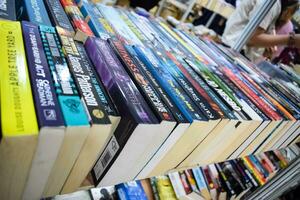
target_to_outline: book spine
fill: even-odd
[[[23,33],[27,56],[27,60],[31,83],[34,96],[35,106],[37,113],[38,122],[40,127],[57,127],[64,126],[62,115],[58,102],[50,72],[44,52],[42,43],[39,32],[38,26],[32,23],[23,21],[22,24]]]
[[[72,26],[70,21],[69,21],[68,17],[65,12],[59,0],[44,0],[47,10],[48,10],[49,16],[54,26],[56,26],[60,27],[64,29],[73,35],[75,34],[75,32]]]
[[[16,8],[15,1],[9,0],[2,0],[0,4],[0,18],[1,18],[9,20],[16,21]]]
[[[203,116],[199,115],[200,111],[198,109],[182,90],[175,80],[172,77],[172,76],[160,67],[162,65],[152,52],[148,49],[146,49],[138,47],[134,47],[134,48],[141,59],[155,78],[159,81],[160,84],[169,95],[170,97],[174,99],[174,101],[180,110],[191,123],[194,119],[201,120],[203,120]]]
[[[246,187],[251,188],[253,185],[251,181],[243,169],[236,160],[231,160],[230,162],[234,167],[240,175],[240,176],[244,177],[241,179],[243,179],[246,186]]]
[[[199,192],[199,190],[198,190],[196,185],[196,181],[194,177],[191,169],[187,170],[185,170],[185,173],[187,177],[189,184],[194,192]]]
[[[25,53],[23,45],[22,30],[19,22],[0,21],[0,43],[2,48],[1,59],[2,67],[0,68],[1,86],[1,118],[2,138],[21,135],[38,135],[38,129],[32,95],[27,66]]]
[[[266,162],[271,169],[272,172],[275,172],[276,170],[276,168],[270,160],[266,155],[265,153],[261,153],[260,155],[259,153],[259,157],[264,161],[262,162]]]
[[[84,18],[82,14],[76,4],[71,0],[60,0],[62,6],[69,17],[73,26],[76,30],[77,31],[79,30],[88,36],[94,36],[93,32],[92,31],[88,25],[84,20]]]
[[[139,119],[140,122],[149,123],[156,123],[156,119],[140,93],[134,84],[113,53],[107,42],[101,39],[89,38],[86,43],[85,46],[89,55],[95,66],[99,75],[103,83],[109,90],[114,88],[112,87],[117,84],[122,92],[123,93],[123,97],[128,107],[126,110],[123,105],[117,105],[118,109],[128,113],[128,108],[134,117]],[[116,100],[121,98],[110,90],[110,93],[117,104]]]
[[[237,162],[238,164],[243,170],[247,176],[251,181],[251,183],[255,186],[253,187],[258,187],[260,183],[259,182],[254,175],[252,171],[248,170],[248,169],[245,164],[243,160],[242,159],[238,159]]]
[[[217,119],[220,117],[210,106],[203,98],[198,92],[183,75],[176,65],[173,61],[167,58],[166,57],[167,66],[166,68],[173,76],[178,82],[185,91],[195,103],[199,108],[205,115],[208,119]],[[167,53],[165,52],[164,52],[157,53],[162,56],[163,54],[161,53]],[[157,49],[156,52],[159,52]]]
[[[125,43],[128,44],[134,45],[139,45],[144,46],[144,45],[138,38],[130,29],[124,22],[120,17],[118,13],[115,8],[111,7],[112,6],[107,6],[103,4],[97,4],[97,7],[107,20],[109,21],[121,38],[125,39]]]
[[[92,4],[85,0],[80,0],[76,2],[82,14],[85,18],[85,20],[88,24],[91,29],[95,35],[95,36],[105,39],[109,38],[109,36],[102,25],[98,20],[97,12],[96,11],[95,13],[96,9],[93,9]]]
[[[269,164],[265,161],[266,160],[261,157],[259,156],[261,155],[255,155],[256,159],[258,160],[265,170],[267,170],[268,174],[274,173],[273,172],[271,166],[269,166]]]
[[[26,13],[29,21],[37,24],[38,25],[43,25],[50,26],[52,25],[50,20],[46,9],[44,4],[43,0],[27,0],[29,1],[24,1],[26,10]]]
[[[205,179],[201,170],[199,170],[201,169],[197,167],[192,169],[193,173],[194,176],[197,183],[197,185],[200,191],[204,190],[202,189],[207,189],[207,188],[206,184]]]
[[[252,173],[258,181],[260,185],[262,185],[266,182],[264,178],[262,176],[256,169],[250,161],[246,157],[241,159],[243,160],[243,161],[245,165]]]
[[[179,198],[186,195],[186,193],[181,181],[180,177],[178,172],[176,172],[168,174],[168,176],[170,180],[172,185],[177,198]]]
[[[140,59],[132,47],[128,45],[125,46],[125,47],[128,52],[135,62],[139,64],[137,65],[139,68],[144,74],[148,79],[151,84],[156,90],[160,95],[163,101],[168,107],[171,111],[177,122],[181,123],[186,123],[187,121],[184,116],[177,107],[174,102],[162,88],[155,78],[153,76],[146,66]]]
[[[77,87],[81,99],[84,104],[88,114],[89,118],[91,124],[106,124],[110,123],[108,116],[104,108],[93,84],[91,79],[89,70],[92,66],[86,66],[84,61],[76,46],[76,44],[72,37],[66,36],[62,34],[59,34],[60,39],[63,50],[68,63],[69,69]]]
[[[160,200],[160,198],[158,192],[156,181],[156,177],[151,177],[150,180],[151,187],[153,192],[154,198],[156,200]]]
[[[186,175],[184,171],[180,171],[182,172],[179,172],[179,177],[180,175],[181,182],[184,188],[186,194],[188,194],[192,192],[192,188],[191,188]]]
[[[217,95],[209,86],[209,85],[205,83],[205,81],[192,69],[197,69],[196,65],[190,61],[188,65],[188,63],[184,61],[184,58],[181,63],[182,64],[181,66],[185,68],[181,69],[181,70],[185,75],[185,71],[187,71],[198,84],[206,91],[209,96],[203,95],[213,108],[216,107],[213,102],[215,102],[217,105],[223,112],[227,116],[232,119],[234,119],[236,118],[233,113],[228,107]],[[218,110],[218,108],[215,109]]]
[[[211,77],[204,73],[200,69],[201,65],[196,61],[194,59],[194,62],[188,59],[185,59],[186,63],[194,69],[206,82],[219,96],[220,98],[224,100],[229,107],[231,107],[232,111],[240,112],[241,110],[240,106],[236,104],[236,102],[232,100],[232,99],[223,89],[223,88],[218,85]]]
[[[167,56],[175,63],[177,67],[180,71],[185,77],[193,86],[197,91],[205,100],[210,106],[213,110],[212,112],[213,112],[217,115],[222,118],[225,116],[218,104],[213,101],[212,99],[196,80],[193,78],[196,76],[199,78],[196,74],[191,74],[186,70],[182,64],[174,55],[169,52],[166,52]]]
[[[259,161],[258,161],[254,155],[250,155],[246,157],[250,160],[248,161],[251,162],[256,169],[262,176],[263,177],[267,179],[269,175],[269,174],[266,170],[266,168],[265,170]]]
[[[78,92],[70,73],[69,69],[62,51],[62,48],[60,44],[59,39],[56,33],[55,28],[46,26],[40,26],[39,28],[41,36],[44,49],[48,63],[53,79],[55,88],[64,118],[66,126],[73,126],[88,125],[88,119],[85,110],[81,101],[78,95]]]
[[[235,83],[237,87],[240,87],[247,96],[260,108],[269,116],[276,120],[280,120],[281,118],[278,114],[262,101],[251,89],[244,84],[244,82],[237,78],[233,72],[227,68],[223,68],[223,70],[222,70],[229,79]]]
[[[110,97],[107,93],[97,74],[97,73],[86,52],[83,44],[79,42],[75,42],[77,49],[81,57],[82,62],[85,63],[82,65],[86,67],[86,70],[89,76],[101,103],[104,107],[104,109],[109,115],[116,116],[118,115],[117,111]]]
[[[119,57],[121,62],[123,62],[123,66],[127,69],[127,72],[131,75],[132,79],[136,81],[136,85],[140,88],[141,93],[142,93],[157,115],[159,119],[165,120],[169,121],[173,119],[172,115],[169,110],[162,101],[158,94],[154,89],[145,76],[139,69],[136,64],[129,55],[120,41],[114,40],[109,40],[109,42],[113,48],[114,48],[116,53]]]
[[[216,165],[216,167],[217,169],[227,188],[227,190],[230,194],[231,196],[235,195],[235,192],[232,187],[225,174],[222,169],[222,168],[218,162]]]

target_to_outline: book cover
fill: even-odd
[[[28,67],[29,71],[33,94],[40,132],[37,149],[34,157],[29,175],[23,196],[24,199],[38,199],[42,197],[42,194],[52,168],[57,157],[64,137],[64,123],[61,111],[55,91],[50,71],[43,48],[38,26],[30,22],[23,21],[22,24],[23,35],[25,43]]]
[[[150,179],[148,178],[149,179],[145,179],[141,180],[141,184],[146,194],[148,200],[155,200],[154,194],[152,189]]]
[[[75,4],[73,0],[60,0],[61,4],[63,7],[71,22],[76,33],[75,34],[74,39],[78,41],[85,42],[88,37],[90,36],[94,36],[93,32],[85,21],[83,16],[76,4]]]
[[[45,0],[45,5],[49,14],[50,19],[53,25],[53,26],[57,26],[62,28],[69,32],[71,35],[75,35],[75,32],[70,21],[63,8],[60,2],[60,0]]]
[[[60,192],[65,181],[77,158],[90,130],[88,117],[83,104],[80,99],[79,94],[74,81],[69,70],[58,36],[54,27],[44,26],[40,25],[39,28],[43,45],[47,60],[53,80],[55,90],[62,113],[66,127],[66,131],[64,139],[58,158],[55,163],[48,180],[44,193],[45,196],[52,196]]]
[[[167,177],[169,176],[157,176],[156,178],[155,176],[157,190],[159,195],[159,198],[162,200],[175,200],[177,199],[171,183],[169,178]]]
[[[16,9],[15,0],[2,0],[0,4],[0,18],[4,19],[9,20],[15,21],[16,19]]]
[[[126,183],[119,184],[115,186],[120,200],[147,200],[147,197],[145,192],[139,180],[135,181],[131,181]]]
[[[175,172],[168,174],[168,176],[170,180],[175,193],[177,198],[180,198],[186,195],[186,192],[181,180],[181,178],[179,172]]]
[[[110,187],[94,188],[93,188],[89,190],[92,198],[92,200],[118,200],[118,195],[115,186],[108,186]]]
[[[0,176],[1,180],[0,187],[0,199],[20,199],[25,186],[37,143],[38,135],[38,127],[30,82],[26,60],[21,27],[20,23],[0,20],[0,40],[1,48],[0,52],[1,58],[0,78],[1,108],[1,130],[0,157],[4,162],[0,162]]]
[[[110,37],[103,26],[99,20],[101,14],[93,3],[86,0],[76,0],[76,2],[81,12],[89,26],[93,32],[95,36],[99,37],[102,39],[106,39]]]
[[[208,188],[206,184],[204,174],[203,176],[202,170],[198,167],[196,167],[192,169],[193,173],[194,176],[197,184],[197,186],[199,190],[201,195],[206,199],[210,199],[210,196]]]
[[[23,1],[25,11],[24,14],[25,18],[29,21],[38,25],[43,25],[50,26],[52,25],[50,20],[43,0],[30,0],[26,1]]]
[[[108,90],[114,101],[121,115],[121,122],[114,135],[120,148],[113,159],[109,156],[110,163],[105,163],[113,166],[109,167],[105,165],[105,170],[101,165],[101,161],[109,151],[102,153],[101,157],[96,164],[93,171],[98,181],[104,176],[100,184],[107,184],[116,181],[120,181],[120,177],[122,176],[124,181],[134,178],[141,169],[147,162],[151,156],[155,153],[156,149],[160,146],[166,137],[170,134],[171,130],[165,127],[165,124],[159,123],[140,93],[119,61],[106,41],[89,37],[85,45],[90,57],[93,62],[102,81]],[[142,149],[147,147],[149,149],[139,151],[133,150],[134,146],[129,145],[135,140],[143,140],[144,147],[138,147]],[[147,127],[149,128],[141,135],[137,135],[134,133]],[[122,164],[123,170],[119,170],[117,166],[126,161],[126,165]],[[129,163],[127,161],[129,155],[132,156],[133,162]],[[116,177],[115,173],[119,173],[119,179],[112,179],[112,176]],[[138,158],[139,156],[139,162],[134,163],[134,160]],[[123,108],[126,104],[130,109]],[[128,167],[128,170],[125,170],[124,166]],[[128,130],[123,130],[125,126]],[[158,136],[157,133],[161,133]]]
[[[76,85],[81,99],[86,109],[89,121],[91,126],[89,134],[67,179],[62,190],[62,193],[69,193],[75,191],[80,185],[90,170],[112,135],[111,128],[111,122],[102,104],[92,80],[90,74],[92,66],[90,66],[83,56],[78,50],[77,46],[82,44],[74,41],[72,37],[63,33],[61,33],[59,28],[57,28],[64,54],[68,63],[68,67]]]

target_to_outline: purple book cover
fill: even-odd
[[[45,127],[53,127],[64,126],[62,115],[55,92],[52,79],[49,68],[43,48],[41,38],[39,32],[38,27],[32,23],[23,21],[22,24],[23,34],[25,45],[28,65],[31,83],[35,103],[35,107],[40,128]]]
[[[107,88],[114,101],[121,113],[123,110],[123,114],[127,115],[130,111],[131,116],[139,123],[158,123],[156,118],[138,90],[121,64],[114,54],[112,50],[106,41],[97,38],[90,38],[86,41],[85,46],[90,57],[93,62],[98,73],[102,81]]]

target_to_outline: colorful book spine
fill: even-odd
[[[221,178],[225,184],[227,189],[227,191],[231,196],[235,195],[235,192],[231,185],[231,184],[228,179],[224,172],[223,171],[223,170],[220,164],[218,163],[217,162],[216,167],[219,173]]]
[[[174,101],[180,110],[191,123],[194,119],[199,120],[205,120],[205,118],[198,113],[202,113],[200,111],[187,95],[182,91],[182,89],[169,73],[160,66],[164,64],[162,63],[161,63],[152,52],[151,50],[144,48],[138,47],[134,47],[135,51],[136,51],[140,58],[144,63],[152,74],[158,80],[160,84],[168,94],[170,96],[174,99]]]
[[[209,119],[219,119],[220,116],[216,113],[198,92],[183,75],[181,71],[177,68],[177,66],[172,60],[167,57],[162,56],[167,52],[165,52],[161,51],[157,49],[156,48],[156,53],[164,60],[166,64],[166,68],[169,72],[178,82],[185,91],[195,103],[199,108],[204,115]]]
[[[25,190],[24,189],[23,199],[36,199],[41,197],[52,168],[59,152],[64,136],[64,123],[63,118],[55,91],[50,71],[43,48],[38,26],[32,23],[23,21],[22,24],[23,33],[25,44],[29,71],[37,116],[40,131],[39,140],[35,155],[32,164]],[[51,145],[51,149],[46,148],[46,144]]]
[[[126,183],[119,184],[115,186],[119,196],[120,200],[147,200],[147,197],[145,192],[142,186],[140,181],[130,181]]]
[[[84,46],[82,43],[76,42],[76,46],[79,53],[81,57],[81,59],[85,66],[89,76],[101,103],[107,113],[112,116],[117,116],[118,114],[116,109],[111,99],[107,93],[101,81],[97,75],[97,73],[85,50]]]
[[[75,42],[72,37],[59,33],[59,35],[63,51],[68,62],[69,69],[72,76],[77,87],[80,96],[85,104],[85,107],[87,110],[89,118],[91,124],[106,124],[110,123],[107,113],[106,113],[99,97],[97,94],[96,89],[93,84],[90,76],[91,72],[91,66],[85,65],[86,63],[84,59],[77,49],[77,45],[80,43]]]
[[[60,0],[46,0],[44,1],[49,14],[50,19],[54,26],[57,26],[62,28],[68,32],[72,35],[75,35],[75,32],[70,21],[63,8],[60,2]]]
[[[0,158],[3,162],[0,162],[0,179],[2,180],[0,184],[0,199],[20,199],[26,183],[27,178],[36,146],[38,137],[38,127],[28,72],[24,47],[21,27],[19,22],[13,22],[1,20],[0,23],[0,43],[1,47],[0,54],[1,59],[0,78],[0,91],[1,95],[0,100],[1,104],[1,129]]]
[[[169,176],[160,176],[156,177],[156,184],[160,200],[175,200],[177,199],[171,183],[169,178],[167,177]]]
[[[196,181],[194,177],[191,169],[187,169],[189,170],[185,170],[185,173],[187,177],[189,183],[191,187],[194,192],[199,192],[199,191],[196,185]]]
[[[62,115],[55,92],[55,91],[50,71],[45,54],[44,55],[43,45],[40,36],[38,26],[28,22],[23,22],[22,25],[24,38],[26,49],[28,65],[34,95],[35,105],[37,112],[38,123],[40,128],[45,127],[57,127],[64,126],[64,123]]]
[[[88,24],[91,29],[95,35],[96,36],[101,38],[102,39],[106,39],[110,37],[106,32],[105,29],[100,22],[99,19],[98,15],[100,14],[96,7],[97,6],[94,6],[92,2],[88,2],[87,0],[76,0],[76,2],[82,14],[85,18],[85,20]]]
[[[123,62],[123,66],[126,67],[127,72],[131,75],[132,79],[136,81],[136,84],[139,89],[153,109],[156,114],[158,118],[158,119],[170,121],[173,120],[172,114],[171,114],[169,110],[162,101],[160,97],[153,87],[149,82],[145,76],[139,69],[136,64],[129,55],[121,42],[116,40],[109,40],[109,42],[113,48],[114,48],[116,53],[119,57],[121,62]]]
[[[66,126],[73,126],[88,125],[88,119],[81,101],[76,87],[73,79],[71,76],[69,69],[62,51],[62,48],[60,44],[59,39],[56,33],[55,28],[46,26],[40,26],[40,32],[42,39],[44,49],[47,59],[48,63],[50,67],[54,83],[55,88],[64,118]]]
[[[16,5],[14,0],[2,0],[0,4],[0,18],[4,19],[9,20],[15,21],[16,19]]]
[[[260,173],[254,166],[248,158],[245,157],[241,159],[243,160],[243,161],[246,166],[252,173],[258,181],[260,185],[261,185],[265,184],[266,180],[265,179]]]
[[[154,86],[156,90],[159,94],[164,102],[168,107],[171,111],[177,122],[182,123],[186,123],[187,121],[183,114],[180,111],[173,101],[163,89],[151,73],[147,68],[145,64],[141,61],[137,54],[131,46],[127,45],[125,47],[128,52],[138,65],[139,68],[144,74],[148,79],[152,86]]]
[[[74,0],[60,0],[62,6],[69,17],[74,28],[76,33],[73,39],[84,42],[87,38],[89,36],[94,36],[93,32],[85,21],[83,16],[76,4],[72,1]]]
[[[184,171],[179,171],[179,175],[181,180],[181,182],[184,188],[186,194],[188,194],[192,192],[192,188],[191,188],[186,175]]]
[[[27,0],[29,1],[24,1],[26,12],[26,16],[30,22],[34,23],[38,25],[43,25],[50,26],[52,25],[50,20],[46,9],[43,0]]]

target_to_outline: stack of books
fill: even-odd
[[[281,174],[290,171],[290,167],[299,161],[300,149],[296,144],[286,148],[244,157],[219,163],[172,172],[166,175],[157,176],[146,179],[127,182],[112,186],[97,188],[93,188],[88,190],[66,195],[44,199],[47,200],[75,198],[75,197],[90,200],[108,199],[113,200],[130,200],[134,199],[153,200],[162,200],[166,199],[181,200],[200,200],[245,199],[252,198],[258,194],[262,195],[262,188],[267,184],[269,189],[277,186],[278,182],[272,181],[280,178]]]
[[[1,66],[0,70],[1,124],[0,159],[6,162],[0,162],[0,199],[34,199],[76,191],[89,174],[92,178],[92,184],[99,186],[114,185],[121,182],[155,176],[177,168],[187,168],[199,164],[203,165],[273,149],[278,149],[294,143],[299,140],[300,124],[300,97],[299,84],[291,73],[276,73],[253,64],[239,54],[228,49],[185,32],[169,27],[163,20],[141,16],[132,11],[83,0],[57,0],[51,1],[34,0],[23,2],[22,6],[13,4],[3,15],[0,21]],[[277,72],[273,65],[265,63]],[[18,17],[22,22],[14,21]]]

